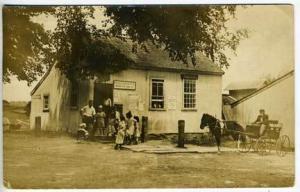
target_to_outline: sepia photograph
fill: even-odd
[[[3,189],[121,189],[244,188],[290,188],[295,186],[295,48],[294,4],[177,4],[129,5],[2,5],[3,52],[2,73],[3,183]]]

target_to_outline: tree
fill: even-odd
[[[71,81],[80,78],[88,78],[96,75],[99,76],[116,72],[127,68],[132,61],[118,49],[112,45],[106,40],[108,34],[104,30],[95,28],[97,27],[88,23],[89,19],[93,19],[94,8],[85,6],[70,6],[68,7],[61,7],[56,9],[57,26],[52,37],[52,43],[56,50],[51,55],[57,62],[56,68],[57,66]]]
[[[47,55],[43,58],[51,58],[57,62],[57,66],[69,79],[81,77],[86,78],[105,73],[113,73],[127,68],[133,61],[107,40],[113,37],[126,41],[132,41],[132,51],[147,51],[147,44],[152,43],[157,47],[167,51],[171,59],[181,61],[187,65],[189,60],[195,65],[195,56],[197,52],[202,52],[213,61],[223,67],[229,67],[228,59],[224,53],[227,48],[235,51],[241,39],[247,37],[247,30],[240,30],[232,32],[227,29],[225,24],[227,20],[234,17],[236,10],[236,6],[232,5],[198,5],[192,6],[107,6],[104,10],[104,14],[107,18],[100,29],[88,21],[94,18],[95,7],[87,6],[72,6],[58,7],[51,13],[57,18],[57,26],[50,38],[45,37],[42,42],[30,45],[40,53],[34,55]],[[5,73],[18,75],[19,79],[32,80],[45,68],[41,63],[26,63],[23,68],[28,70],[24,74],[18,70],[18,62],[7,61]],[[45,34],[39,26],[32,26],[39,29],[38,32]],[[34,54],[24,52],[25,56]],[[30,30],[32,23],[28,23]],[[28,61],[31,56],[24,59]],[[47,45],[45,50],[43,45]],[[14,67],[10,66],[15,63]]]
[[[229,67],[228,60],[224,52],[227,47],[235,52],[240,40],[248,36],[247,30],[242,29],[232,32],[229,31],[225,25],[227,21],[235,16],[236,9],[236,5],[194,5],[192,6],[141,6],[137,7],[133,6],[128,7],[120,6],[112,6],[107,8],[105,13],[109,18],[107,22],[111,22],[112,26],[109,30],[111,34],[118,37],[127,36],[139,45],[144,46],[145,42],[149,41],[159,47],[168,51],[170,57],[174,60],[179,60],[187,64],[189,56],[195,65],[195,53],[198,51],[202,52],[213,61],[223,67]]]
[[[55,10],[50,7],[28,7],[24,6],[12,7],[8,6],[3,8],[3,48],[3,82],[10,82],[10,75],[16,75],[19,80],[24,80],[30,83],[36,80],[37,77],[43,74],[44,68],[52,62],[50,58],[46,58],[45,55],[49,50],[49,34],[44,29],[42,25],[35,23],[30,19],[33,17],[39,15],[43,13],[46,14],[51,13]]]

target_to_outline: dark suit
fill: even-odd
[[[260,135],[265,135],[266,131],[266,130],[268,127],[268,119],[269,121],[268,115],[264,114],[265,115],[258,115],[257,120],[254,122],[259,124],[261,125],[260,130]]]
[[[257,120],[256,119],[255,123],[259,123],[267,125],[268,123],[269,118],[268,115],[264,114],[265,115],[258,115]]]

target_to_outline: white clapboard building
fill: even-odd
[[[206,57],[198,53],[195,66],[171,60],[166,52],[160,50],[152,47],[149,48],[149,54],[139,50],[136,54],[132,54],[130,45],[115,40],[112,44],[120,47],[123,52],[133,59],[135,63],[125,70],[111,75],[104,81],[96,78],[92,80],[82,80],[72,84],[57,68],[53,67],[49,70],[31,92],[31,110],[30,123],[31,129],[37,129],[53,131],[59,131],[74,132],[81,121],[79,110],[87,104],[89,99],[93,99],[95,107],[103,103],[105,98],[111,98],[113,105],[116,105],[124,114],[130,110],[135,115],[148,117],[148,133],[176,133],[178,120],[185,120],[186,127],[186,132],[195,133],[200,132],[199,126],[201,117],[203,113],[209,113],[221,119],[222,101],[222,78],[223,72],[219,67]]]

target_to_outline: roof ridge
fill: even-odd
[[[48,76],[50,73],[52,69],[56,64],[55,62],[53,65],[49,67],[45,74],[43,76],[35,86],[30,93],[31,97],[33,95],[43,82]]]

